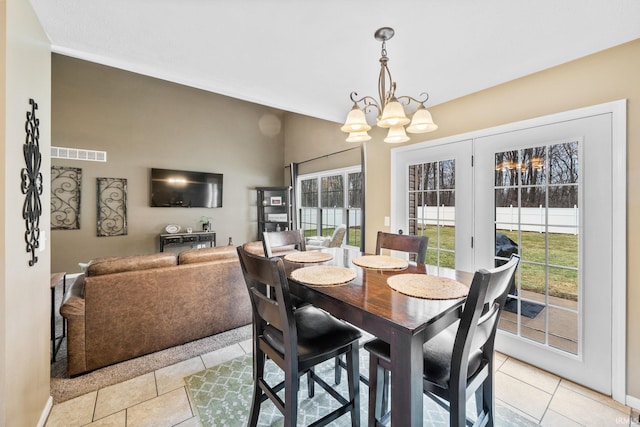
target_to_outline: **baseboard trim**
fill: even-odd
[[[54,397],[50,396],[49,397],[44,408],[42,412],[39,420],[37,424],[37,427],[44,427],[52,409],[53,403],[53,398]]]
[[[640,410],[640,399],[632,396],[627,395],[626,398],[626,405],[634,409],[639,410]]]

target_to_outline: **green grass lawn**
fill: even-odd
[[[548,274],[549,295],[568,299],[577,300],[578,291],[578,236],[569,234],[528,232],[521,232],[519,241],[517,232],[499,230],[519,245],[521,259],[520,270],[523,289],[544,294],[546,278]],[[443,250],[454,250],[455,227],[444,227],[426,226],[425,233],[430,238],[427,259],[428,264],[437,264],[438,251],[434,250],[437,247],[441,248],[439,265],[454,268],[454,253]],[[545,268],[548,256],[548,264],[554,266]],[[546,241],[548,235],[548,254],[546,250],[547,246]],[[437,245],[438,231],[440,241]]]
[[[549,295],[577,301],[578,291],[578,236],[569,234],[528,232],[521,232],[519,241],[517,231],[499,230],[519,245],[521,258],[520,269],[522,289],[540,293],[544,293],[547,274],[548,275]],[[451,268],[455,268],[455,227],[445,227],[425,226],[425,233],[429,238],[429,249],[427,253],[427,263]],[[359,247],[361,231],[359,227],[350,227],[348,231],[348,245]],[[334,228],[328,228],[324,230],[324,236],[331,236]],[[315,230],[306,230],[305,236],[315,235]],[[547,255],[546,244],[547,235],[549,251]],[[548,265],[555,266],[546,268],[548,255]],[[435,250],[439,247],[440,251]]]

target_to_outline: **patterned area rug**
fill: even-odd
[[[252,355],[247,355],[207,369],[203,371],[185,378],[191,400],[203,427],[216,426],[246,426],[249,413],[253,388],[252,371]],[[299,412],[298,425],[308,425],[337,407],[338,403],[316,384],[316,394],[311,400],[306,393],[306,376],[301,378],[299,398]],[[449,426],[448,413],[428,398],[424,398],[424,426]],[[496,404],[496,426],[533,426],[537,425],[499,404]],[[268,399],[261,406],[258,426],[283,426],[283,416]],[[328,384],[334,384],[334,363],[332,359],[316,367],[316,371]],[[282,373],[272,361],[266,361],[267,382],[273,385],[284,379]],[[361,418],[361,425],[367,425],[367,411],[368,387],[360,382]],[[337,426],[351,426],[350,415],[343,415],[331,425]],[[343,370],[342,380],[338,388],[343,396],[348,396],[346,374]],[[360,350],[360,366],[368,367],[368,352]],[[467,411],[475,412],[473,398]]]

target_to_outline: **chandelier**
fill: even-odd
[[[378,83],[379,101],[369,95],[359,98],[356,92],[351,92],[350,97],[354,104],[341,130],[348,133],[347,142],[359,142],[371,140],[368,131],[372,128],[367,122],[365,113],[376,110],[377,114],[376,124],[380,127],[389,129],[387,136],[384,141],[388,143],[401,143],[410,140],[406,133],[423,133],[435,131],[438,127],[433,121],[431,115],[424,105],[429,96],[426,92],[421,93],[419,98],[395,95],[396,85],[387,66],[389,60],[386,49],[386,41],[392,38],[395,32],[391,27],[384,27],[377,30],[374,35],[375,39],[382,42],[380,65],[381,66]],[[412,103],[418,105],[411,119],[407,117],[404,106],[411,106]],[[406,124],[410,125],[405,129]]]

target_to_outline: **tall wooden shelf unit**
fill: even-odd
[[[257,217],[258,223],[258,240],[262,240],[263,232],[268,231],[293,230],[292,202],[291,204],[292,187],[257,187],[257,207],[258,213]]]

